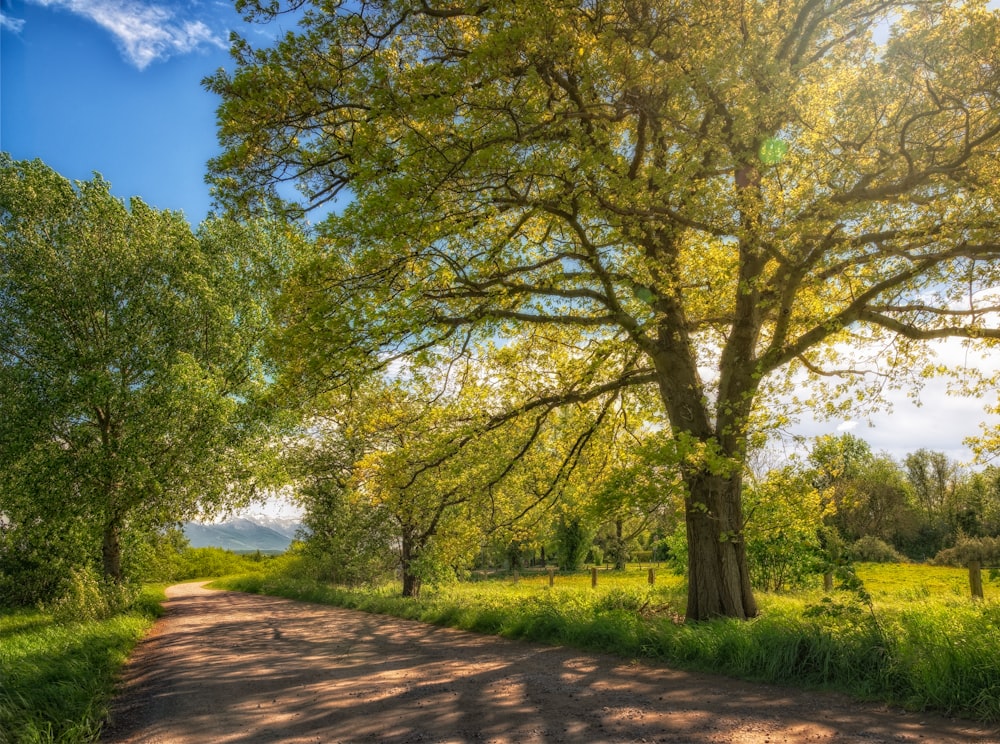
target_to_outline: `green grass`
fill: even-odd
[[[37,742],[91,742],[97,740],[114,688],[117,673],[133,647],[148,630],[158,613],[163,592],[161,588],[147,588],[130,612],[103,620],[60,624],[49,614],[26,610],[0,611],[0,744],[33,744]]]
[[[1000,721],[1000,601],[1000,579],[984,577],[987,602],[971,602],[966,570],[932,566],[864,564],[858,570],[872,599],[871,608],[854,592],[836,591],[827,597],[819,588],[788,594],[758,594],[761,616],[749,622],[718,620],[693,625],[679,622],[686,601],[681,579],[661,570],[652,589],[646,582],[646,570],[633,568],[623,573],[601,572],[597,589],[590,588],[590,574],[558,575],[552,589],[545,575],[522,576],[516,585],[509,577],[460,583],[424,591],[418,600],[399,598],[396,584],[354,591],[276,575],[251,575],[216,583],[229,588],[330,604],[482,632],[654,660],[683,668],[717,672],[747,679],[846,692],[857,697],[989,722]]]

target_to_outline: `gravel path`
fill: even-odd
[[[170,587],[164,615],[127,665],[122,693],[115,702],[102,742],[253,744],[269,742],[680,742],[703,743],[853,742],[1000,743],[1000,731],[965,722],[862,705],[838,695],[810,693],[639,664],[615,657],[502,639],[376,615],[270,597],[208,590],[200,583]]]

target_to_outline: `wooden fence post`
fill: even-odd
[[[555,571],[554,567],[549,567],[547,568],[549,583],[549,587],[554,587],[554,575]]]
[[[597,580],[598,573],[596,567],[592,567],[591,572],[591,580],[592,588],[596,588],[598,579]]]
[[[834,575],[832,571],[828,571],[823,574],[823,579],[824,591],[829,592],[833,590],[833,581]]]
[[[515,569],[513,572],[513,582],[518,585],[520,577],[519,575],[519,571]]]
[[[649,585],[652,586],[655,584],[655,571],[651,566],[648,570],[648,574],[647,579]]]
[[[968,564],[970,586],[972,598],[981,600],[984,598],[981,571],[981,562],[976,560],[971,560]]]

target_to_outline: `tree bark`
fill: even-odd
[[[723,476],[702,472],[689,475],[687,481],[689,493],[686,500],[686,522],[688,546],[688,599],[686,617],[687,621],[700,621],[718,617],[745,619],[756,617],[758,610],[751,586],[742,529],[741,478],[740,474]]]
[[[403,587],[402,596],[415,598],[419,597],[421,582],[420,578],[404,567],[403,574]]]
[[[615,562],[614,570],[624,571],[626,567],[625,544],[623,537],[623,522],[620,518],[615,521],[615,552],[614,556]]]
[[[668,413],[673,437],[689,437],[697,445],[693,460],[681,468],[686,491],[686,528],[688,547],[688,602],[686,616],[689,621],[699,621],[721,616],[744,619],[757,616],[758,611],[751,587],[743,539],[742,468],[745,461],[745,432],[760,374],[752,355],[759,332],[759,296],[742,291],[737,297],[737,321],[723,349],[714,418],[698,370],[697,355],[685,313],[682,296],[663,294],[655,306],[661,317],[657,346],[650,356],[656,367],[660,396]],[[677,257],[671,235],[659,236],[661,250],[652,252],[666,276],[681,277],[680,268],[671,264]],[[741,263],[741,277],[747,277],[746,286],[751,287],[757,264],[745,256]]]
[[[412,565],[417,553],[417,549],[413,536],[404,534],[401,546],[401,564],[403,588],[402,589],[402,596],[415,598],[419,596],[421,585],[421,579],[413,572]]]
[[[122,580],[120,527],[117,519],[113,519],[105,525],[102,549],[102,565],[105,578],[116,584],[120,584]]]

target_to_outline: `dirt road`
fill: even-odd
[[[872,742],[1000,742],[1000,732],[965,722],[863,706],[836,695],[808,693],[633,663],[615,657],[512,641],[386,617],[275,598],[207,590],[200,584],[184,584],[169,588],[166,612],[126,668],[124,692],[117,700],[103,742],[247,744],[269,742],[689,742],[693,743]]]

